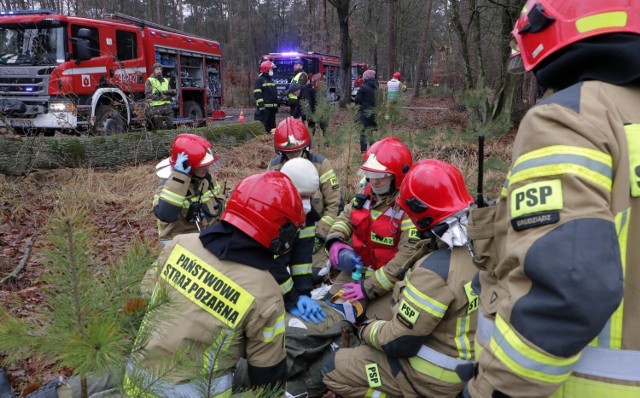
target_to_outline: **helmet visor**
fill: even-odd
[[[378,172],[368,170],[360,169],[359,169],[357,173],[358,175],[359,176],[371,179],[384,178],[392,176],[392,173]]]

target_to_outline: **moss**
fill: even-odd
[[[64,145],[62,149],[61,156],[69,159],[73,165],[77,165],[82,164],[86,159],[86,152],[85,145],[77,138],[71,138],[66,141],[66,145]]]

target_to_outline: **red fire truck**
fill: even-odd
[[[330,101],[339,101],[342,90],[341,87],[340,58],[337,56],[324,54],[316,52],[301,53],[299,52],[284,52],[280,53],[270,53],[262,57],[262,61],[268,59],[275,63],[276,67],[272,78],[276,86],[279,104],[287,104],[287,96],[283,93],[288,87],[291,80],[295,75],[293,68],[295,60],[302,60],[304,71],[308,74],[313,86],[316,87],[318,82],[323,80],[326,90],[326,98]]]
[[[104,19],[92,19],[60,15],[51,10],[0,11],[0,125],[21,129],[35,129],[48,131],[83,129],[103,134],[122,132],[145,123],[144,112],[140,112],[144,97],[145,83],[154,63],[158,62],[163,65],[163,73],[175,83],[177,93],[175,105],[175,118],[189,118],[204,122],[205,117],[224,117],[221,107],[223,99],[221,78],[222,70],[222,53],[218,42],[202,38],[122,14],[110,14]]]
[[[352,100],[354,99],[358,89],[362,85],[363,81],[362,75],[365,71],[369,69],[369,67],[367,63],[352,62],[351,71],[351,80],[352,84],[351,89],[351,96]]]

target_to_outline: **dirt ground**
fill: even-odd
[[[22,262],[25,266],[16,276],[0,283],[0,305],[12,314],[24,317],[32,316],[35,309],[43,304],[41,277],[45,261],[43,251],[48,246],[45,227],[48,217],[56,207],[61,192],[72,192],[76,195],[85,197],[98,233],[95,242],[100,262],[108,263],[119,257],[130,242],[136,239],[145,239],[154,242],[156,235],[155,220],[151,212],[151,202],[158,183],[153,169],[157,161],[134,166],[125,166],[109,169],[64,169],[36,172],[19,178],[0,175],[0,280],[9,274]],[[264,135],[235,148],[217,148],[221,155],[222,166],[217,173],[218,180],[226,183],[228,193],[243,176],[264,171],[274,154],[272,135]],[[453,109],[452,98],[420,98],[407,102],[407,109],[402,110],[403,127],[417,136],[430,129],[443,129],[463,130],[466,121],[464,112]],[[35,389],[61,371],[53,358],[31,357],[6,370],[15,393],[19,395]],[[339,176],[360,155],[346,156],[344,148],[318,136],[311,139],[323,143],[313,147],[313,151],[323,154],[331,161]],[[465,153],[448,152],[428,146],[417,151],[417,158],[442,155],[466,171],[465,175],[471,178],[474,165],[469,165]],[[507,137],[490,148],[506,161],[511,138]],[[350,115],[342,110],[331,120],[330,131],[337,131]],[[278,120],[286,116],[287,108],[282,108]],[[252,121],[252,113],[244,111],[245,118]],[[240,111],[230,109],[228,114],[235,116]],[[0,368],[4,354],[0,351]],[[340,181],[347,185],[354,182]],[[62,373],[71,371],[63,368]]]

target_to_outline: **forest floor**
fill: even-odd
[[[156,160],[132,166],[123,166],[107,169],[63,169],[33,172],[23,177],[9,177],[0,175],[0,280],[13,271],[22,261],[25,267],[14,277],[0,284],[0,310],[22,317],[32,317],[46,301],[42,291],[42,275],[46,268],[47,258],[44,253],[50,246],[47,236],[47,219],[54,214],[61,195],[71,193],[87,207],[95,227],[95,249],[96,263],[109,264],[117,260],[132,241],[140,239],[148,241],[157,248],[155,220],[151,212],[151,202],[159,181],[154,172]],[[455,109],[451,97],[430,97],[409,100],[401,111],[398,127],[388,126],[387,134],[402,130],[404,139],[412,141],[415,159],[435,157],[451,162],[460,168],[466,178],[473,196],[477,165],[474,142],[462,141],[454,136],[465,129],[467,113]],[[355,171],[361,160],[355,134],[345,142],[335,137],[340,131],[341,126],[348,123],[353,110],[339,110],[331,120],[328,134],[324,138],[318,134],[312,138],[312,151],[322,154],[331,161],[348,196],[354,191],[358,181]],[[264,135],[253,139],[238,147],[217,147],[223,163],[216,176],[220,183],[226,182],[228,193],[239,180],[248,175],[265,170],[274,153],[272,135]],[[17,396],[23,396],[60,373],[69,373],[69,369],[59,369],[55,358],[37,357],[25,358],[13,367],[3,366],[0,351],[0,367],[5,367],[11,384]],[[512,132],[488,144],[484,153],[498,164],[494,170],[488,170],[485,179],[488,187],[485,192],[495,198],[504,177],[505,165],[509,163]],[[287,116],[288,108],[281,108],[278,121]]]

